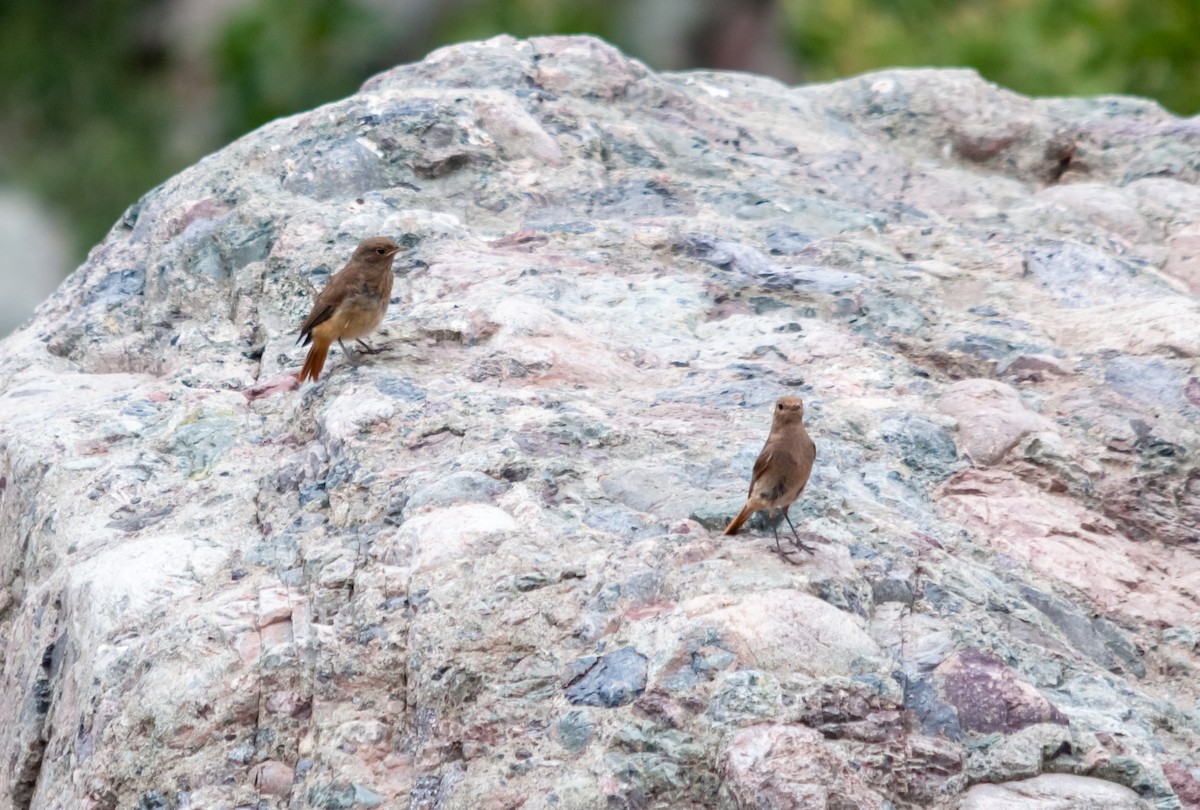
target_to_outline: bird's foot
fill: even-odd
[[[811,546],[800,540],[800,536],[793,528],[792,537],[792,545],[812,554],[816,553],[816,546]],[[815,532],[805,532],[804,536],[810,540],[815,540],[818,542],[824,542],[824,538]]]
[[[361,339],[356,339],[356,343],[361,347],[360,351],[364,354],[373,355],[378,354],[384,351],[386,347],[372,347]]]
[[[794,525],[791,521],[787,511],[787,506],[783,510],[783,515],[794,536],[793,545],[811,555],[815,553],[814,547],[808,546],[802,541]],[[806,536],[811,536],[811,533],[806,531]],[[777,532],[775,537],[778,539]]]
[[[801,564],[799,560],[795,559],[791,556],[794,552],[784,550],[777,540],[774,546],[774,550],[780,558],[789,563],[797,566]]]
[[[799,538],[795,538],[792,542],[792,545],[801,550],[811,555],[815,554],[815,547],[806,544],[799,540]]]
[[[343,343],[341,339],[338,339],[338,344],[347,360],[354,366],[359,366],[358,354],[361,352],[352,351]]]

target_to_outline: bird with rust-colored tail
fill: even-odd
[[[788,515],[788,508],[799,496],[808,482],[816,455],[815,445],[805,429],[803,422],[803,402],[799,397],[786,396],[776,402],[772,427],[765,445],[753,466],[752,479],[746,504],[724,531],[724,535],[735,535],[754,512],[765,509],[772,518],[779,509],[793,532],[797,547],[811,554],[814,549],[802,543]],[[791,560],[779,545],[777,524],[772,526],[777,552],[785,559]]]
[[[372,354],[377,352],[361,340],[382,322],[389,304],[393,282],[393,256],[403,248],[385,236],[365,238],[357,247],[348,263],[330,278],[326,286],[316,297],[311,311],[301,326],[298,341],[305,345],[311,345],[299,376],[300,384],[307,379],[316,380],[322,369],[331,344],[336,340],[348,358],[354,359],[342,339],[355,339],[362,347],[362,352]]]

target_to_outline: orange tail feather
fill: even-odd
[[[752,508],[751,504],[748,502],[737,516],[730,523],[723,533],[723,535],[736,535],[743,525],[751,516],[756,510]]]
[[[308,353],[303,367],[299,377],[299,382],[303,383],[307,379],[316,380],[323,368],[329,347],[328,343],[315,339]]]

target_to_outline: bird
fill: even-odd
[[[796,546],[812,555],[813,549],[801,542],[788,514],[789,507],[799,496],[808,482],[816,456],[816,446],[803,425],[803,401],[800,397],[784,396],[776,402],[771,429],[768,438],[753,467],[751,484],[745,505],[724,531],[723,535],[735,535],[754,512],[765,509],[772,518],[779,509],[793,532]],[[780,546],[776,521],[773,527],[776,551],[785,559],[791,560]]]
[[[316,380],[323,368],[329,347],[335,339],[348,358],[353,358],[342,339],[356,339],[365,354],[377,353],[361,339],[380,324],[386,314],[393,284],[393,256],[403,248],[385,236],[372,236],[361,241],[346,265],[331,277],[323,290],[316,296],[312,309],[302,324],[297,342],[306,346],[311,344],[298,380],[301,384],[307,379]]]

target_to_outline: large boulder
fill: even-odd
[[[798,89],[747,74],[656,74],[594,38],[500,39],[447,48],[371,79],[356,96],[263,127],[146,194],[0,355],[0,804],[20,808],[212,808],[1011,807],[1175,807],[1197,795],[1200,679],[1200,310],[1192,252],[1200,227],[1196,126],[1137,98],[1028,100],[959,70],[899,70]],[[405,241],[391,311],[375,340],[386,351],[351,365],[336,348],[320,380],[296,389],[296,329],[317,290],[363,237],[377,233]],[[765,526],[728,539],[718,532],[739,507],[776,397],[802,395],[818,465],[792,517],[817,552],[792,565],[775,555]]]

